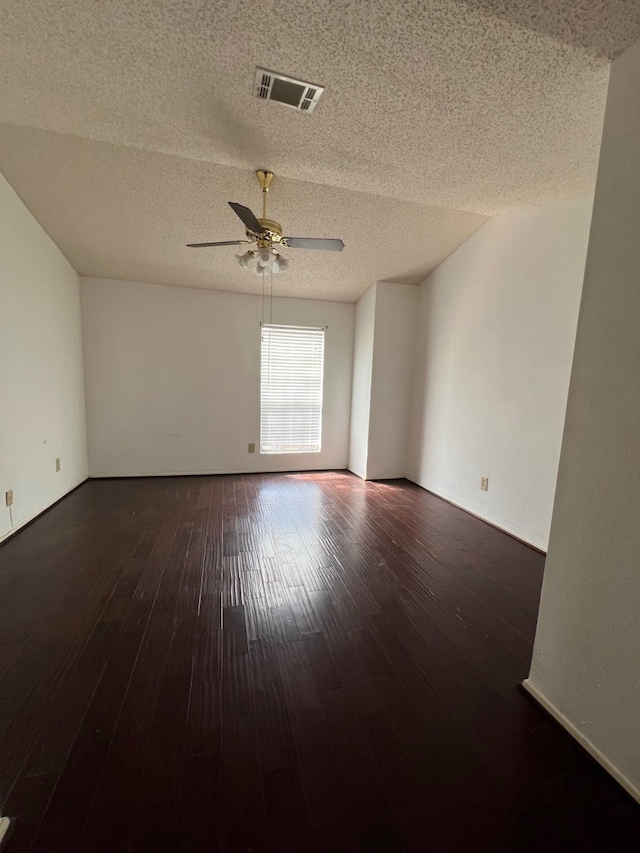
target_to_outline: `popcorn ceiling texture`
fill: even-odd
[[[164,0],[4,0],[0,11],[0,169],[79,271],[90,275],[255,291],[256,285],[222,249],[198,254],[183,248],[184,241],[241,237],[225,201],[234,199],[260,210],[254,168],[270,168],[276,173],[271,210],[287,231],[306,236],[339,236],[348,244],[341,256],[291,251],[292,271],[278,278],[279,293],[354,300],[376,279],[418,281],[490,216],[517,208],[588,193],[594,186],[610,58],[640,35],[640,10],[637,2],[532,0],[405,0],[392,8],[381,0],[355,3],[335,0],[237,0],[233,3]],[[251,85],[257,64],[324,85],[327,89],[312,117],[253,98]]]
[[[503,19],[570,44],[582,47],[594,54],[611,59],[615,58],[640,37],[640,0],[464,0],[468,5],[482,9]]]
[[[249,247],[188,249],[185,243],[244,238],[244,228],[226,202],[235,199],[261,213],[261,197],[258,182],[251,171],[19,127],[0,125],[0,150],[6,158],[5,176],[17,188],[24,202],[81,275],[257,293],[262,291],[262,279],[241,269],[234,256]],[[268,215],[280,222],[290,236],[341,236],[347,245],[342,253],[282,249],[282,254],[292,261],[289,272],[274,277],[274,293],[279,295],[355,302],[374,280],[387,278],[406,283],[420,283],[425,267],[434,268],[487,219],[477,214],[433,208],[429,206],[276,177],[269,194]]]

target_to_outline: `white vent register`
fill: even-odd
[[[256,71],[254,88],[255,94],[259,99],[274,101],[302,112],[311,113],[315,108],[325,88],[316,85],[301,81],[258,67]]]

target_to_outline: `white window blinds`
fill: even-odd
[[[286,453],[319,452],[321,448],[322,407],[324,352],[324,329],[287,326],[263,325],[261,329],[261,453]]]

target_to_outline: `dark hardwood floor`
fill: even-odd
[[[0,547],[0,812],[19,817],[7,853],[264,851],[454,851],[639,851],[640,809],[516,686],[528,673],[544,557],[489,526],[405,481],[367,484],[344,472],[313,474],[164,478],[88,482]]]

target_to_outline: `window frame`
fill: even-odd
[[[286,324],[261,324],[260,359],[260,432],[259,449],[260,455],[279,455],[316,454],[322,452],[325,351],[325,337],[326,327],[312,327]],[[265,365],[269,373],[277,369],[271,349],[265,353],[265,344],[273,345],[275,341],[281,344],[280,352],[275,355],[282,367],[282,355],[290,355],[289,360],[276,378],[282,396],[279,402],[275,391],[270,401],[268,391],[269,385],[265,384]],[[308,410],[312,423],[309,428],[310,440],[297,442],[275,441],[273,434],[279,429],[283,435],[288,428],[283,424],[288,413],[292,418],[289,428],[290,434],[303,433],[300,418],[304,419],[304,410]],[[291,396],[287,401],[287,395],[300,396],[306,390],[311,397],[298,407],[291,405]],[[288,348],[291,352],[296,337],[306,338],[296,360],[296,353],[287,353]],[[305,358],[309,361],[307,377],[301,376],[299,366]],[[270,416],[280,420],[280,425],[267,424]],[[289,390],[287,390],[287,374],[294,377]],[[286,331],[292,333],[286,341]],[[278,332],[284,333],[278,342]],[[268,342],[264,339],[267,332]],[[293,421],[297,416],[298,424]],[[319,349],[319,355],[314,349]]]

